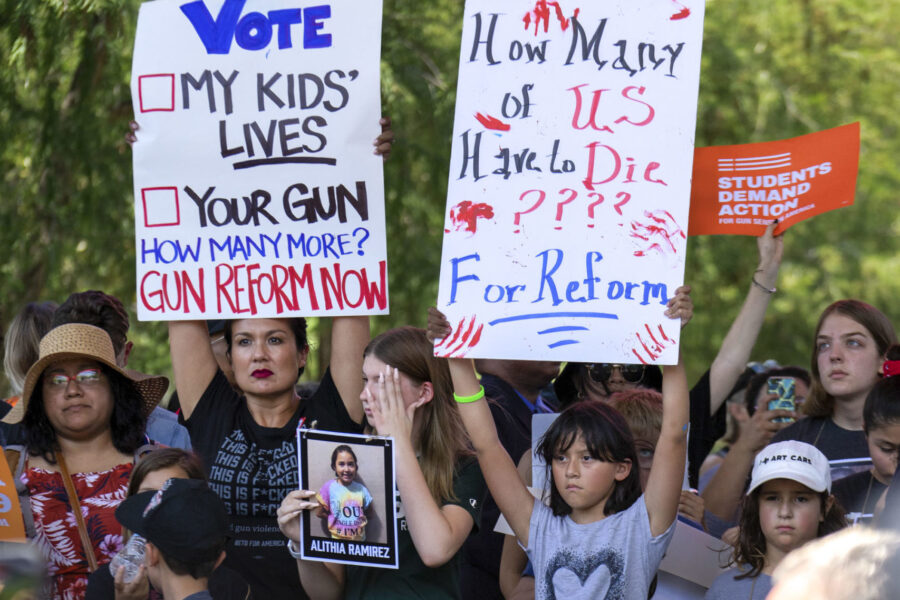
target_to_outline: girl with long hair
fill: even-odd
[[[810,444],[794,441],[787,441],[767,446],[756,458],[749,490],[742,503],[738,538],[730,564],[734,567],[718,576],[706,594],[706,600],[729,600],[735,598],[764,599],[772,587],[771,574],[787,554],[812,540],[838,530],[846,525],[842,510],[831,495],[830,471],[826,457]]]
[[[848,299],[832,303],[821,314],[813,337],[811,367],[812,381],[809,396],[803,406],[803,411],[808,417],[782,430],[773,437],[774,442],[794,439],[810,443],[823,452],[829,460],[869,457],[863,426],[863,409],[868,393],[880,379],[879,371],[889,347],[897,341],[894,329],[889,319],[877,308],[858,300]]]
[[[433,350],[424,330],[412,327],[400,327],[377,336],[366,346],[362,372],[365,385],[361,397],[367,419],[377,434],[393,437],[400,507],[398,519],[400,565],[398,570],[338,565],[297,559],[298,569],[307,593],[314,599],[395,597],[439,599],[459,597],[456,554],[478,520],[485,486],[477,462],[472,455],[459,415],[453,404],[453,391],[447,360],[434,357]],[[289,550],[299,541],[299,515],[302,510],[316,509],[315,491],[296,490],[286,497],[278,511],[279,526],[290,541]]]
[[[863,410],[867,394],[881,378],[880,372],[887,350],[896,340],[894,329],[887,317],[876,308],[859,300],[847,299],[832,303],[821,314],[813,338],[811,365],[811,384],[808,395],[802,406],[802,413],[807,416],[779,430],[770,438],[770,442],[796,440],[811,444],[821,451],[832,464],[831,480],[836,481],[865,467],[870,459],[864,428]],[[747,474],[752,470],[754,454],[766,440],[762,439],[748,451],[741,451],[741,444],[728,453],[718,471],[703,492],[707,509],[721,519],[730,520],[737,511]],[[769,437],[772,431],[784,426],[772,421],[772,417],[788,417],[786,411],[764,411],[756,413],[754,419],[759,426],[749,430],[745,443],[763,435]],[[856,465],[845,467],[847,458]]]
[[[568,573],[577,574],[581,597],[599,597],[606,588],[607,597],[644,598],[673,534],[683,479],[687,446],[688,392],[683,364],[664,367],[662,426],[646,488],[642,495],[634,440],[625,419],[606,403],[594,401],[577,402],[561,413],[544,435],[537,450],[547,464],[550,498],[549,506],[533,498],[501,444],[471,360],[450,359],[454,398],[492,495],[530,558],[535,572],[535,597],[542,600],[561,597],[570,593]],[[439,311],[430,311],[429,335],[437,339],[446,336],[450,326]],[[673,317],[683,316],[680,308]]]
[[[373,501],[372,495],[366,487],[357,480],[358,470],[358,460],[351,446],[342,443],[334,448],[331,458],[331,467],[336,477],[327,481],[320,489],[316,498],[320,505],[316,515],[327,520],[327,528],[333,538],[355,541],[365,541],[368,520],[366,514],[370,509]]]

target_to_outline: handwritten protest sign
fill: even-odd
[[[663,317],[664,305],[683,277],[704,7],[703,1],[675,2],[668,0],[590,2],[517,0],[503,3],[502,10],[487,0],[466,1],[438,304],[456,330],[450,337],[435,344],[438,355],[525,359],[538,357],[557,360],[676,363],[679,325]]]
[[[282,0],[159,0],[142,4],[138,20],[131,85],[139,141],[134,146],[135,219],[138,315],[141,320],[387,313],[382,159],[373,154],[373,140],[379,135],[381,2]]]
[[[689,235],[732,234],[759,236],[773,219],[780,219],[776,233],[818,214],[853,204],[858,170],[860,138],[859,122],[786,140],[762,143],[699,148],[695,151]]]

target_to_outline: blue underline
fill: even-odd
[[[564,317],[577,318],[587,318],[610,319],[617,320],[619,316],[609,313],[585,312],[560,312],[556,313],[540,313],[519,315],[501,318],[490,321],[488,324],[492,326],[502,323],[535,319],[560,318]]]
[[[562,340],[548,345],[548,347],[552,349],[558,347],[566,345],[576,344],[581,342],[575,340]]]
[[[560,326],[536,332],[541,335],[552,333],[564,332],[569,331],[587,331],[590,329],[588,327],[580,326]]]

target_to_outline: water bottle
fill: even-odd
[[[124,583],[130,583],[135,579],[139,571],[140,566],[144,563],[145,543],[145,539],[141,536],[133,533],[127,544],[114,556],[109,565],[109,568],[114,578],[120,567],[124,567]]]

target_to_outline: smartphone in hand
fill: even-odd
[[[769,377],[767,381],[767,394],[779,396],[768,401],[768,410],[788,410],[792,411],[796,410],[795,395],[795,378],[791,377]],[[784,417],[774,418],[772,422],[793,422],[794,418]]]

